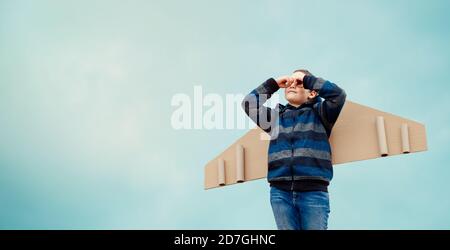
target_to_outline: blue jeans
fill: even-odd
[[[329,196],[327,192],[319,191],[298,192],[294,191],[285,191],[275,187],[270,187],[270,200],[276,223],[279,230],[327,230],[328,218],[330,210],[329,201]]]

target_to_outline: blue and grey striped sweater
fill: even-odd
[[[268,180],[271,184],[286,189],[302,191],[309,191],[318,190],[327,191],[327,187],[333,176],[331,157],[331,147],[328,140],[333,126],[337,119],[346,99],[345,91],[332,82],[308,74],[303,81],[304,88],[318,91],[318,96],[297,108],[289,104],[285,105],[278,104],[276,108],[272,109],[263,105],[268,98],[279,89],[275,80],[270,78],[246,96],[242,102],[242,106],[249,117],[260,127],[271,135],[271,139],[268,150]]]

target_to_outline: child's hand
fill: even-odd
[[[290,76],[280,76],[282,77],[278,77],[276,80],[277,83],[280,88],[286,88],[288,87],[295,82],[295,79]]]

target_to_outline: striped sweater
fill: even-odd
[[[270,184],[286,190],[305,191],[326,191],[333,176],[331,157],[331,147],[328,140],[333,126],[337,119],[346,99],[345,91],[332,82],[310,75],[305,75],[303,82],[304,88],[318,91],[319,96],[298,107],[290,105],[277,104],[276,108],[272,109],[263,105],[279,88],[275,80],[270,78],[246,96],[242,102],[242,106],[246,113],[254,122],[271,136],[268,152],[268,180]]]

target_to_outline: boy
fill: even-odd
[[[271,138],[268,150],[268,181],[270,185],[270,201],[278,229],[307,230],[327,230],[329,210],[329,204],[328,187],[333,175],[331,159],[331,147],[328,140],[333,126],[344,104],[346,97],[345,91],[332,82],[316,77],[306,70],[297,70],[290,76],[283,76],[276,79],[270,78],[246,96],[241,104],[247,114],[257,125],[270,134]],[[273,109],[263,106],[264,102],[280,88],[285,88],[285,95],[288,105],[279,104]]]

